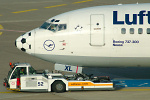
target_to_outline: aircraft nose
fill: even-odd
[[[25,52],[29,54],[34,54],[34,32],[35,34],[34,30],[29,32],[28,32],[19,37],[15,40],[15,46],[20,50]]]
[[[21,37],[23,36],[21,36],[19,37],[15,40],[15,46],[19,49],[23,51],[25,51],[25,49],[23,49],[22,45],[24,45],[22,44],[26,42],[26,40]]]

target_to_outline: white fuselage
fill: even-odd
[[[135,4],[121,5],[99,6],[93,7],[76,10],[61,14],[53,17],[46,21],[46,23],[39,28],[38,28],[26,33],[18,38],[16,41],[16,46],[23,51],[27,53],[45,60],[55,63],[74,65],[82,66],[101,67],[134,67],[138,66],[145,67],[150,67],[150,25],[150,3],[145,4]]]

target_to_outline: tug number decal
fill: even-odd
[[[38,82],[38,86],[44,86],[44,83],[42,82]]]

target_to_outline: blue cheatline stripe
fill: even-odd
[[[150,87],[150,79],[117,79],[113,80],[115,86],[118,87]]]

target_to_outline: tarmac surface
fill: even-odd
[[[150,88],[129,88],[121,89],[113,91],[74,91],[62,93],[36,93],[20,92],[16,92],[7,90],[2,86],[3,80],[6,76],[10,68],[9,67],[9,62],[25,62],[29,63],[36,69],[46,69],[53,70],[53,64],[34,57],[27,54],[19,50],[15,47],[15,39],[24,33],[42,25],[46,20],[58,14],[77,9],[94,6],[120,4],[120,3],[124,4],[135,3],[150,3],[150,1],[148,0],[123,0],[125,1],[119,0],[0,0],[0,100],[42,100],[40,99],[46,100],[50,99],[51,100],[92,100],[90,99],[97,100],[109,100],[107,99],[116,100],[148,100],[150,97]],[[113,78],[119,78],[142,79],[148,79],[150,76],[149,71],[150,73],[150,68],[99,68],[101,69],[97,69],[102,74],[100,75],[108,75],[112,77]],[[88,72],[86,68],[84,72]]]

